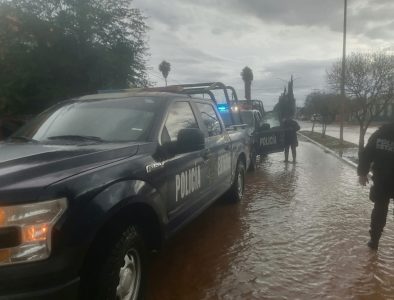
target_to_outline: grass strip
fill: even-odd
[[[343,149],[355,148],[359,147],[355,144],[347,141],[343,141],[343,147],[340,144],[340,140],[337,138],[327,135],[323,137],[321,133],[309,131],[300,131],[302,134],[310,138],[328,148],[336,151],[339,149],[343,148]]]

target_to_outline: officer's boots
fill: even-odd
[[[367,244],[370,249],[373,250],[377,250],[378,248],[378,244],[380,243],[376,240],[371,239]]]
[[[380,233],[372,232],[370,229],[370,234],[371,238],[367,244],[369,248],[373,250],[377,250],[379,245],[379,241],[381,236],[381,231]]]

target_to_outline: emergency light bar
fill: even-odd
[[[228,112],[229,110],[229,105],[227,104],[218,104],[217,107],[219,112]],[[238,106],[231,106],[231,110],[234,111],[238,111]]]
[[[227,112],[229,111],[229,107],[228,104],[218,104],[217,107],[219,112]]]

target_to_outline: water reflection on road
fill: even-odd
[[[394,299],[394,223],[390,214],[379,252],[375,254],[367,249],[369,218],[372,205],[368,200],[368,190],[357,187],[355,170],[310,143],[300,142],[298,161],[296,165],[283,163],[283,154],[271,155],[261,162],[261,167],[253,174],[248,174],[245,199],[241,204],[231,205],[219,201],[175,237],[153,261],[149,276],[148,299],[359,299]]]

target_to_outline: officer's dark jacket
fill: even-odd
[[[296,121],[291,119],[288,119],[283,122],[283,126],[287,129],[285,132],[285,145],[290,145],[294,144],[298,146],[298,141],[296,132],[300,130],[300,126],[299,125]]]
[[[371,136],[365,148],[360,155],[358,170],[358,176],[366,176],[372,166],[373,178],[375,183],[379,183],[391,188],[394,186],[394,123],[390,123],[382,126]]]

